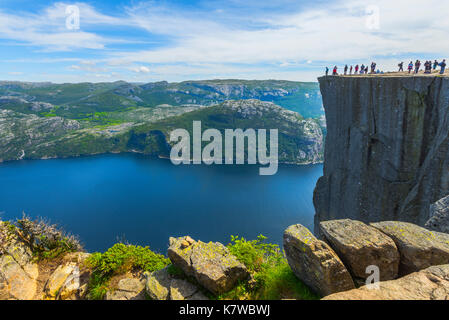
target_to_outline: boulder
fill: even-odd
[[[170,246],[168,249],[168,256],[173,264],[183,270],[185,274],[196,279],[199,284],[214,294],[220,294],[230,290],[241,280],[245,280],[249,275],[247,268],[233,256],[223,244],[210,242],[206,243],[199,241],[194,241],[189,237],[183,237],[179,238],[170,238]]]
[[[164,267],[164,269],[156,271],[152,273],[146,274],[147,278],[146,285],[146,291],[149,297],[154,300],[209,300],[200,290],[197,286],[186,280],[177,278],[169,274],[168,269]]]
[[[426,229],[410,223],[395,221],[387,221],[385,222],[371,223],[370,225],[376,228],[392,238],[398,248],[400,255],[400,275],[404,275],[425,269],[431,266],[449,264],[449,234],[430,231]]]
[[[284,238],[283,243],[288,262],[296,276],[313,290],[323,296],[342,291],[349,290],[355,288],[353,281],[348,271],[341,260],[328,244],[316,238],[308,229],[303,226],[298,224],[289,227],[284,233]]]
[[[438,232],[449,233],[449,195],[430,206],[430,219],[426,222],[425,227],[430,230],[436,231]]]
[[[156,300],[169,300],[170,292],[170,285],[172,280],[172,276],[168,272],[166,267],[164,269],[156,271],[146,275],[147,278],[146,283],[146,290],[147,294],[151,299]]]
[[[199,291],[198,287],[191,283],[185,280],[179,279],[173,279],[170,286],[170,300],[209,300],[201,291]]]
[[[378,283],[379,287],[377,289],[372,287],[364,286],[358,289],[338,293],[327,296],[323,300],[449,300],[449,265],[443,265],[441,266],[433,266],[421,271],[410,274],[402,278]]]
[[[399,261],[400,256],[394,241],[383,233],[378,230],[359,221],[344,219],[342,220],[333,220],[320,223],[320,231],[322,235],[338,255],[352,274],[358,278],[365,279],[371,274],[366,272],[368,267],[373,265],[378,267],[380,272],[380,281],[396,279],[398,275]]]
[[[145,300],[145,281],[144,277],[134,277],[130,276],[120,280],[115,288],[111,289],[106,293],[105,300]]]

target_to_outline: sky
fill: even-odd
[[[275,79],[305,81],[314,81],[329,67],[376,62],[382,71],[395,70],[399,61],[444,59],[449,51],[449,18],[449,1],[435,0],[325,0],[154,0],[150,1],[114,0],[67,2],[34,0],[0,0],[0,80],[68,82],[107,82],[121,80],[133,82],[174,81],[209,79]]]

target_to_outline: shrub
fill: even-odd
[[[14,224],[8,223],[9,229],[10,232],[14,232],[18,237],[30,247],[36,258],[41,259],[48,259],[55,258],[65,253],[71,252],[84,251],[80,243],[76,237],[67,233],[55,225],[41,219],[33,220],[25,215],[20,219],[18,219]]]
[[[94,253],[87,259],[87,266],[92,268],[92,274],[89,285],[89,299],[102,299],[107,291],[107,284],[112,276],[132,271],[148,271],[150,272],[162,269],[170,263],[170,260],[160,254],[155,253],[147,247],[128,245],[122,243],[118,243],[103,253]]]
[[[296,299],[317,299],[318,297],[295,276],[289,266],[283,253],[280,249],[278,245],[266,243],[266,237],[261,235],[255,240],[250,241],[235,236],[231,236],[231,243],[227,246],[232,254],[236,256],[238,260],[244,264],[251,273],[253,280],[248,283],[241,283],[231,291],[219,297],[219,299],[251,299],[276,300],[285,298]]]

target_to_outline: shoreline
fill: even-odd
[[[38,158],[30,158],[16,159],[6,160],[0,159],[0,165],[5,164],[24,161],[54,160],[63,159],[73,159],[96,156],[107,155],[132,154],[137,154],[145,156],[149,158],[154,158],[166,160],[170,160],[169,156],[157,155],[151,155],[141,152],[135,150],[131,150],[127,151],[97,153],[69,156],[65,157],[57,156],[51,157],[53,156]],[[299,163],[300,162],[295,162],[279,161],[278,164],[281,165],[302,166],[306,166],[324,164],[324,159],[321,161],[314,161]],[[237,166],[246,165],[250,165],[247,163],[242,164],[232,164]],[[204,163],[200,163],[203,165],[210,166]],[[192,162],[192,160],[189,161]]]

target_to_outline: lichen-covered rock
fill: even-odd
[[[170,285],[170,300],[209,300],[201,291],[199,291],[198,287],[191,283],[185,280],[179,279],[173,279]]]
[[[138,278],[134,277],[127,277],[120,280],[118,283],[116,288],[109,289],[106,295],[105,300],[145,300],[145,280],[143,276]]]
[[[170,246],[168,249],[168,256],[173,264],[183,270],[186,275],[194,277],[198,282],[202,286],[215,294],[223,293],[232,289],[239,280],[244,280],[249,276],[249,272],[243,264],[238,261],[236,257],[232,255],[226,247],[220,243],[194,241],[190,243],[187,237],[170,238]]]
[[[337,292],[349,290],[355,287],[352,279],[348,271],[335,252],[331,249],[329,245],[313,236],[313,234],[306,228],[298,224],[289,227],[284,233],[284,238],[283,243],[288,262],[296,276],[313,290],[323,296]]]
[[[146,285],[146,291],[149,297],[154,300],[209,300],[200,290],[197,286],[183,279],[179,279],[169,274],[168,269],[166,268],[145,275],[147,278]]]
[[[168,300],[170,295],[170,285],[173,278],[168,272],[166,267],[165,269],[155,271],[146,275],[147,278],[146,283],[146,291],[149,297],[154,300]]]
[[[430,210],[430,219],[426,222],[425,227],[430,230],[436,231],[438,232],[449,233],[449,195],[444,198],[431,205]]]
[[[370,225],[386,234],[395,242],[400,254],[400,268],[399,273],[402,275],[422,270],[431,266],[449,264],[449,234],[442,233],[431,231],[410,223],[395,221],[385,221],[387,222],[371,223]]]
[[[421,271],[410,274],[402,278],[378,283],[379,287],[378,289],[366,286],[356,289],[327,296],[323,300],[449,300],[449,265],[443,265],[441,266],[433,266]]]
[[[398,276],[399,260],[399,253],[393,240],[378,230],[359,221],[345,219],[341,220],[333,220],[320,223],[320,230],[325,239],[330,245],[349,269],[354,276],[365,280],[371,274],[366,272],[367,267],[375,265],[379,268],[381,281],[394,279]]]
[[[319,179],[314,194],[316,230],[320,221],[347,218],[367,222],[394,220],[406,221],[423,226],[429,218],[429,206],[449,193],[449,77],[390,77],[386,76],[366,77],[329,77],[319,78],[326,116],[327,132],[325,147],[324,175]]]

